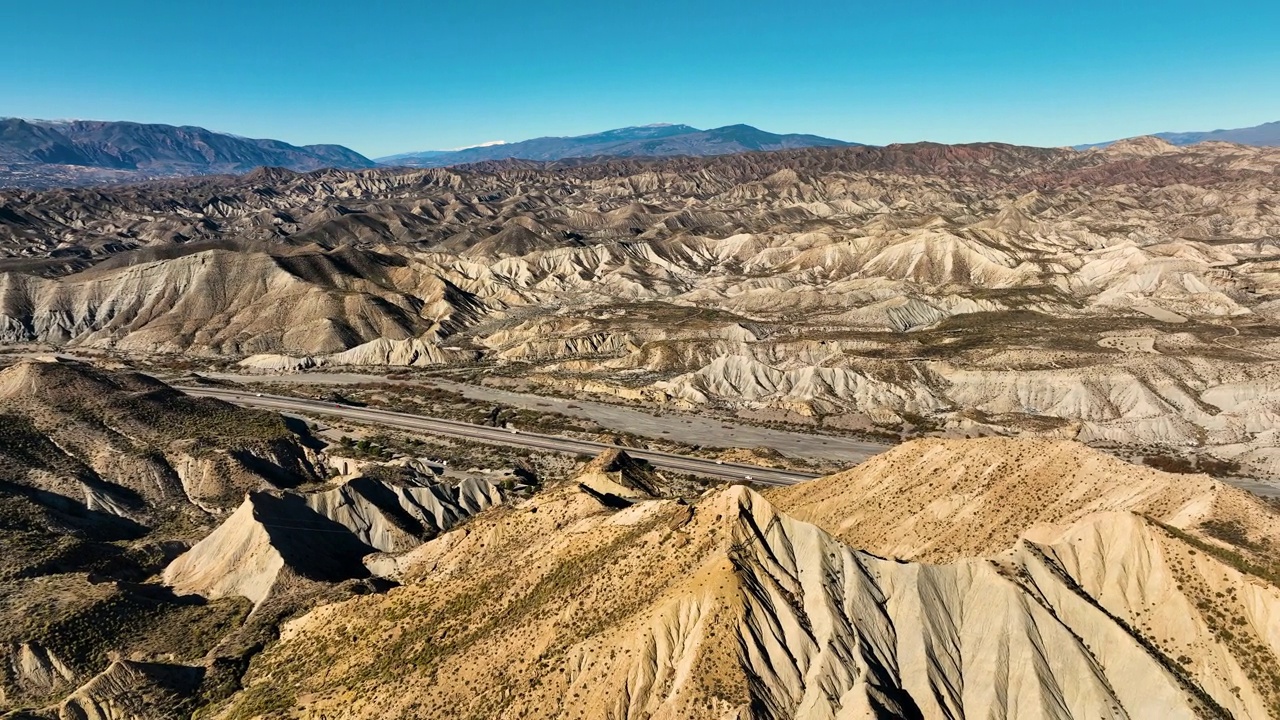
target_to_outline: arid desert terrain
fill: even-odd
[[[684,720],[911,718],[1280,718],[1280,149],[1211,142],[1180,146],[1147,136],[1084,151],[987,144],[818,147],[704,157],[502,160],[455,167],[281,170],[66,189],[0,191],[0,719],[87,720],[414,718]]]

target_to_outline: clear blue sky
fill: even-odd
[[[0,50],[0,116],[113,119],[198,125],[237,134],[303,143],[338,142],[371,156],[547,135],[570,135],[650,122],[680,122],[707,127],[743,122],[776,132],[809,132],[875,144],[926,139],[947,142],[992,140],[1041,145],[1075,144],[1165,130],[1204,130],[1280,120],[1280,2],[1091,0],[942,0],[812,1],[702,0],[490,2],[443,0],[221,0],[40,0],[4,3]]]

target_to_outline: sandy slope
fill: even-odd
[[[896,505],[907,508],[962,488],[970,504],[1005,505],[1020,495],[1040,512],[942,512],[922,547],[902,554],[953,558],[938,566],[875,556],[840,540],[868,530],[857,523],[825,532],[821,523],[884,492],[857,480],[858,469],[767,498],[739,486],[710,492],[692,505],[653,499],[614,512],[570,485],[521,505],[492,511],[421,548],[422,566],[406,571],[404,588],[319,609],[288,626],[284,641],[253,663],[243,691],[221,716],[246,718],[272,696],[345,717],[756,718],[972,717],[1075,718],[1268,717],[1280,710],[1276,671],[1280,642],[1274,628],[1280,593],[1270,582],[1243,573],[1201,530],[1204,519],[1235,518],[1247,537],[1238,553],[1261,559],[1279,538],[1276,512],[1213,481],[1120,466],[1072,445],[954,441],[909,444],[862,469],[923,468],[921,458],[951,457],[945,472],[895,475],[904,484]],[[1060,470],[1071,479],[1110,476],[1073,495],[1049,483]],[[889,511],[881,525],[910,529],[911,510]],[[1004,450],[1011,472],[973,461]],[[1040,489],[1047,484],[1060,498],[1051,503]],[[1026,534],[1014,526],[1039,522]]]
[[[1249,494],[1202,475],[1172,475],[1132,464],[1074,442],[1032,439],[982,438],[962,442],[928,439],[909,442],[851,469],[823,480],[769,491],[770,498],[799,518],[826,528],[846,542],[881,554],[932,562],[992,554],[1009,546],[1022,534],[1046,524],[1060,528],[1097,511],[1126,511],[1142,514],[1178,527],[1191,527],[1212,517],[1239,518],[1248,524],[1277,529],[1271,514]]]

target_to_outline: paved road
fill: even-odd
[[[798,432],[749,425],[685,412],[669,411],[659,414],[617,404],[530,394],[486,386],[459,383],[437,378],[416,378],[412,380],[389,380],[379,375],[335,372],[315,372],[249,376],[238,374],[209,372],[201,374],[211,378],[236,382],[333,385],[368,383],[433,387],[460,393],[470,399],[587,419],[605,428],[657,439],[677,439],[684,443],[715,447],[740,448],[768,447],[789,456],[833,461],[842,467],[852,466],[889,449],[888,445],[845,436]]]
[[[311,415],[335,416],[349,420],[376,424],[408,430],[429,432],[447,436],[507,446],[566,453],[595,455],[614,446],[591,441],[484,426],[461,422],[377,409],[356,407],[329,402],[215,388],[177,386],[179,390],[195,396],[213,397],[244,406]],[[784,470],[778,470],[641,449],[625,448],[628,454],[648,461],[658,468],[726,480],[749,480],[766,485],[788,485],[813,479],[816,475]]]

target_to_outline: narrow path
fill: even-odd
[[[1225,348],[1231,349],[1236,351],[1250,353],[1269,360],[1280,360],[1275,356],[1259,351],[1238,347],[1224,343],[1222,340],[1228,337],[1238,337],[1240,334],[1239,329],[1232,325],[1227,325],[1232,332],[1212,339],[1213,343]]]

